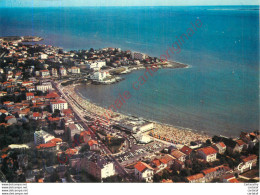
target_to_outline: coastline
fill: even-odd
[[[148,120],[154,123],[154,129],[153,134],[158,136],[163,137],[166,139],[173,140],[176,145],[187,145],[189,146],[191,141],[196,141],[200,143],[205,142],[207,139],[211,139],[211,136],[201,132],[197,132],[197,131],[189,128],[173,126],[173,125],[166,124],[156,121]],[[77,92],[75,88],[78,85],[67,85],[69,86],[62,87],[61,90],[66,93],[73,99],[83,107],[85,111],[91,114],[102,116],[104,112],[108,111],[103,107],[98,105],[97,105],[83,97],[82,96],[79,92]],[[110,119],[117,122],[124,118],[128,117],[128,115],[120,112],[116,112],[116,117],[113,117]]]

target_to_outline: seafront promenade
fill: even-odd
[[[181,128],[176,127],[164,124],[159,124],[161,123],[154,122],[154,129],[153,133],[157,136],[155,138],[159,137],[159,135],[162,140],[170,141],[168,142],[174,141],[172,142],[178,145],[190,145],[191,140],[192,141],[197,141],[204,142],[208,139],[211,139],[210,136],[198,133],[189,129]],[[64,93],[75,101],[78,105],[78,109],[84,110],[84,112],[87,116],[87,112],[93,116],[93,114],[100,118],[107,111],[104,107],[98,106],[85,99],[78,94],[75,90],[75,85],[68,85],[70,86],[63,87],[61,88]],[[117,122],[124,118],[128,117],[125,114],[117,113],[116,117],[110,118],[112,122],[113,120]]]

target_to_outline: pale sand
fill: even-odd
[[[162,124],[155,122],[154,123],[154,134],[159,135],[168,139],[172,140],[177,143],[179,144],[186,145],[190,145],[191,140],[192,141],[199,141],[204,142],[208,139],[211,139],[211,137],[205,134],[202,134],[189,129],[182,128],[176,127],[170,125]],[[69,85],[71,86],[61,87],[62,90],[68,94],[81,106],[88,112],[91,114],[96,114],[100,116],[104,115],[103,114],[108,112],[105,108],[96,105],[87,100],[82,97],[76,92],[75,91],[75,86],[73,85]],[[120,113],[115,113],[119,115],[116,117],[114,117],[110,120],[118,121],[122,119],[127,117],[127,116]]]

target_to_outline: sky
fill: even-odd
[[[49,7],[72,6],[178,6],[199,5],[259,5],[259,4],[258,0],[0,0],[0,7]]]

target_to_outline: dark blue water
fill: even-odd
[[[92,7],[86,8],[16,8],[0,9],[0,35],[33,35],[45,37],[44,43],[63,47],[67,50],[74,49],[117,47],[144,52],[152,56],[159,56],[166,53],[166,51],[183,33],[187,33],[187,29],[192,27],[190,23],[200,19],[203,25],[181,46],[180,53],[171,54],[170,59],[182,62],[191,65],[190,69],[166,70],[160,70],[137,91],[133,90],[131,85],[145,71],[137,71],[127,76],[125,81],[109,86],[80,87],[80,91],[89,99],[103,106],[109,106],[114,102],[119,92],[130,91],[132,96],[119,111],[139,115],[147,118],[176,125],[203,130],[213,134],[237,135],[242,130],[253,130],[259,128],[259,84],[258,80],[259,72],[259,11],[257,6],[227,7],[125,7],[96,8]]]

